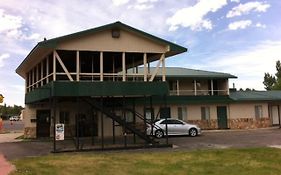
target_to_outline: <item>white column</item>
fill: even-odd
[[[227,94],[228,96],[230,94],[229,89],[229,82],[227,78],[226,82]]]
[[[39,64],[37,64],[36,67],[36,87],[39,87],[39,81],[38,83],[39,79]]]
[[[180,95],[179,84],[179,80],[177,80],[177,95],[179,96]]]
[[[197,93],[197,88],[196,84],[197,84],[196,80],[194,80],[194,94],[196,97]]]
[[[43,65],[44,67],[43,62],[42,60],[41,65],[41,79],[40,77],[41,81],[41,86],[43,86]]]
[[[214,95],[213,82],[213,78],[211,81],[211,95],[213,96]]]
[[[146,83],[147,79],[147,71],[148,73],[147,68],[147,54],[145,53],[144,52],[143,57],[144,71],[144,80]]]
[[[46,84],[49,83],[49,57],[47,57],[46,60],[46,76],[47,76],[46,80]]]
[[[126,63],[125,56],[125,52],[122,52],[122,81],[126,81]]]
[[[103,52],[100,52],[100,81],[103,81]]]
[[[56,81],[56,62],[55,49],[53,52],[53,81]]]
[[[162,81],[165,82],[166,80],[166,73],[165,60],[165,54],[163,54],[161,55],[162,65]]]
[[[79,51],[76,51],[76,81],[80,81],[80,60]]]

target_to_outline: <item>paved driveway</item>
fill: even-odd
[[[175,145],[173,150],[179,150],[181,149],[186,150],[203,149],[222,148],[235,147],[233,148],[254,147],[259,147],[270,146],[281,147],[281,129],[274,128],[272,129],[267,129],[235,131],[231,130],[214,132],[215,131],[209,131],[204,132],[202,136],[196,137],[190,137],[186,136],[182,137],[170,137],[168,142]],[[36,156],[49,154],[52,148],[52,142],[44,141],[22,141],[24,142],[10,143],[0,143],[0,154],[4,154],[5,157],[9,160],[11,160],[28,156]],[[170,150],[172,149],[160,149],[163,151]],[[158,149],[151,149],[147,151],[154,151]]]
[[[208,131],[204,132],[202,136],[196,137],[173,137],[169,139],[169,142],[174,144],[176,147],[186,149],[193,149],[216,148],[224,148],[233,147],[237,148],[248,147],[259,147],[270,146],[281,147],[281,129],[277,128],[270,129],[247,130],[230,130],[214,132],[215,131]]]

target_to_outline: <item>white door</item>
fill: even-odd
[[[278,125],[279,123],[278,108],[278,106],[273,106],[271,107],[272,121],[273,126],[274,125]]]

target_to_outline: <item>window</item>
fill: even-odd
[[[69,112],[63,111],[61,111],[59,117],[59,119],[60,123],[69,124]]]
[[[258,119],[262,118],[263,114],[262,107],[261,105],[256,105],[255,108],[255,118]]]
[[[161,124],[175,124],[182,125],[185,123],[181,123],[183,122],[177,120],[173,120],[169,119],[170,120],[165,120],[160,123]]]
[[[126,111],[125,118],[126,116],[126,121],[127,123],[131,123],[134,122],[134,116],[132,112],[128,111]]]
[[[178,119],[183,120],[187,120],[187,109],[184,105],[183,107],[178,107]]]
[[[207,107],[201,107],[201,119],[204,120],[210,120],[210,107],[206,106]]]
[[[145,118],[148,120],[154,120],[154,109],[152,108],[146,108],[145,111]]]

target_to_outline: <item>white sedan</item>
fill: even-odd
[[[156,137],[156,138],[160,138],[164,136],[166,133],[166,125],[167,123],[168,135],[188,135],[193,137],[201,134],[201,130],[197,125],[189,124],[181,120],[168,118],[170,119],[161,119],[157,121],[151,125],[148,126],[147,131],[147,135],[152,135]]]

